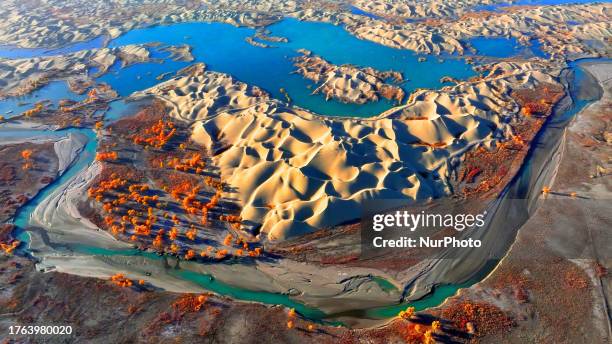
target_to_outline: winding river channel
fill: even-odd
[[[393,105],[384,101],[360,106],[325,100],[323,96],[311,96],[306,81],[291,72],[293,68],[289,59],[301,48],[310,50],[337,64],[347,63],[402,71],[410,81],[403,85],[407,93],[419,87],[436,88],[442,86],[439,81],[442,76],[450,75],[461,80],[476,74],[464,61],[456,56],[430,57],[424,62],[417,62],[419,56],[407,51],[387,48],[373,43],[356,39],[341,28],[328,24],[284,20],[270,27],[271,34],[289,38],[289,43],[278,43],[278,48],[264,49],[249,45],[243,40],[254,33],[252,29],[238,28],[223,24],[189,23],[134,30],[110,42],[109,47],[158,41],[167,44],[190,44],[197,62],[205,62],[211,70],[228,73],[243,81],[262,87],[280,99],[279,84],[290,93],[296,105],[324,115],[372,116],[389,108]],[[553,179],[566,126],[580,110],[597,98],[597,92],[581,92],[593,88],[594,79],[579,66],[596,60],[582,60],[570,63],[563,75],[570,93],[557,107],[537,137],[522,168],[500,197],[491,204],[488,223],[492,226],[504,226],[507,234],[513,237],[536,208],[541,188]],[[436,286],[430,294],[420,300],[371,309],[358,309],[340,314],[329,314],[296,301],[289,295],[248,290],[223,283],[211,276],[182,269],[168,268],[169,274],[221,295],[226,295],[234,299],[295,308],[297,312],[310,319],[329,322],[346,315],[370,319],[384,319],[392,317],[409,305],[421,310],[439,305],[456,292],[481,280],[493,270],[497,262],[493,261],[483,267],[477,277],[459,284]],[[20,241],[29,242],[27,228],[33,211],[53,193],[67,187],[74,178],[94,161],[97,139],[93,130],[73,128],[59,131],[6,129],[0,127],[0,139],[78,135],[84,136],[88,141],[71,166],[56,180],[41,191],[19,210],[14,220]],[[154,78],[163,73],[176,71],[186,66],[186,62],[167,61],[163,63],[144,63],[121,69],[117,66],[98,80],[109,83],[122,97],[160,82]],[[46,99],[56,102],[65,98],[79,100],[78,96],[67,93],[65,85],[55,82],[24,99],[10,99],[0,103],[0,114],[18,114],[26,108],[25,103]],[[98,247],[81,245],[66,248],[74,252],[91,255],[110,256],[140,256],[153,260],[166,259],[155,254],[134,250],[109,250]],[[518,48],[515,41],[477,41],[483,51],[497,47],[511,56]],[[48,51],[24,49],[0,49],[0,56],[12,58],[48,55]],[[119,101],[112,105],[106,116],[107,120],[116,120],[126,113],[124,105]],[[78,49],[99,47],[103,41],[98,40],[79,45]],[[393,288],[388,281],[377,279],[382,288]],[[510,213],[517,214],[511,224],[506,219]],[[74,46],[55,53],[73,52]],[[27,246],[21,252],[27,254]]]

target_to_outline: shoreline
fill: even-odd
[[[606,175],[596,176],[598,168],[610,155],[610,146],[600,134],[609,132],[610,113],[604,109],[609,108],[612,95],[609,74],[612,69],[612,61],[608,61],[584,65],[584,72],[590,74],[597,82],[597,89],[580,97],[589,97],[598,92],[602,97],[591,103],[570,119],[562,133],[559,149],[562,153],[554,169],[555,180],[550,184],[551,192],[540,198],[538,207],[519,231],[516,239],[508,253],[492,272],[478,283],[461,291],[428,313],[438,316],[458,305],[482,302],[493,304],[517,320],[513,329],[500,333],[495,333],[482,340],[493,343],[502,341],[517,342],[546,338],[552,342],[579,342],[604,343],[610,340],[610,298],[612,294],[610,275],[605,273],[606,269],[610,269],[609,238],[610,219],[606,201],[610,196],[610,180]],[[575,285],[568,282],[568,276],[583,281],[583,285]],[[562,331],[568,328],[588,328],[588,331]],[[555,312],[560,308],[567,311],[563,313]]]

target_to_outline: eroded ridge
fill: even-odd
[[[350,65],[334,65],[322,58],[306,50],[299,50],[303,54],[293,59],[294,65],[297,69],[296,72],[305,78],[314,81],[317,87],[312,94],[323,93],[327,100],[336,99],[346,103],[364,104],[371,101],[375,102],[382,98],[400,103],[404,97],[404,92],[398,85],[403,79],[402,73],[394,71],[379,71],[371,67],[363,68]]]

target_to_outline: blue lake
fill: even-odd
[[[261,87],[280,100],[285,98],[280,89],[285,88],[295,105],[325,115],[367,117],[378,114],[396,105],[390,101],[384,100],[362,104],[348,104],[332,100],[326,101],[324,95],[311,93],[317,87],[311,82],[293,73],[295,69],[290,58],[298,56],[298,49],[307,49],[335,64],[350,64],[382,70],[394,70],[402,72],[406,81],[401,86],[408,94],[418,88],[436,89],[445,85],[439,82],[442,77],[449,76],[458,79],[466,79],[476,74],[463,58],[455,55],[423,56],[408,50],[394,49],[354,37],[342,27],[324,23],[299,21],[295,19],[286,19],[268,27],[272,35],[288,38],[289,43],[272,43],[273,48],[259,48],[251,45],[244,40],[256,32],[250,28],[240,28],[220,23],[184,23],[165,26],[156,26],[133,30],[109,42],[110,47],[157,42],[167,45],[190,44],[196,62],[204,62],[210,70],[227,73],[244,82]],[[157,62],[141,63],[122,69],[118,63],[97,81],[109,83],[122,96],[151,87],[168,78],[158,79],[163,73],[173,73],[193,62],[179,62],[166,59],[163,63]],[[517,55],[528,49],[527,55],[539,55],[539,49],[522,47],[514,39],[478,37],[469,41],[481,54],[496,57],[505,57]],[[31,99],[49,99],[55,102],[64,98],[82,99],[70,93],[62,83],[53,83],[32,94]],[[11,100],[0,102],[0,114],[13,110],[15,115],[30,107],[23,105],[17,106],[21,100]],[[99,39],[63,48],[72,51],[80,47],[95,47],[103,42]],[[153,58],[163,58],[169,55],[154,48],[151,53]],[[32,49],[22,49],[24,54],[32,54]],[[0,57],[8,52],[0,48]],[[419,57],[425,57],[425,61],[419,62]],[[16,54],[18,50],[7,50]]]
[[[499,58],[503,58],[517,56],[519,55],[527,57],[536,56],[534,57],[548,58],[548,54],[544,53],[540,48],[541,44],[536,40],[530,41],[531,46],[524,46],[520,44],[516,38],[495,37],[497,38],[489,37],[475,37],[466,41],[477,50],[476,55]]]
[[[193,48],[193,54],[197,61],[206,63],[209,69],[230,74],[240,80],[263,88],[277,98],[284,99],[279,89],[284,88],[289,94],[295,104],[320,114],[365,117],[375,115],[392,107],[393,103],[384,100],[363,105],[347,104],[331,100],[326,102],[323,95],[311,95],[314,84],[293,73],[292,57],[298,56],[298,49],[310,50],[335,64],[352,64],[360,66],[370,66],[380,70],[392,69],[402,72],[408,81],[402,86],[408,93],[417,88],[437,88],[441,86],[439,80],[447,75],[462,79],[476,74],[463,60],[452,56],[442,57],[445,62],[439,62],[437,57],[428,57],[426,62],[418,62],[419,56],[410,51],[390,48],[371,42],[358,39],[339,26],[334,26],[326,23],[304,22],[292,19],[287,19],[268,27],[272,35],[289,38],[289,43],[274,43],[274,48],[260,48],[248,44],[245,39],[254,34],[254,30],[247,28],[238,28],[218,23],[188,23],[134,30],[110,42],[111,47],[157,41],[167,44],[190,44]],[[110,83],[122,96],[152,86],[160,82],[155,78],[162,73],[177,70],[189,64],[184,62],[167,61],[162,64],[154,63],[140,64],[103,76],[100,80]]]

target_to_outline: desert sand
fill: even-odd
[[[271,240],[283,239],[357,219],[364,201],[378,198],[399,199],[408,204],[417,200],[425,200],[449,194],[448,180],[466,150],[481,144],[485,146],[510,137],[502,118],[518,111],[518,107],[509,96],[510,88],[529,87],[539,82],[553,82],[552,77],[540,71],[542,67],[529,63],[502,63],[491,70],[489,76],[474,82],[466,82],[438,91],[423,90],[413,94],[408,104],[388,111],[373,119],[339,118],[322,117],[269,98],[258,89],[239,82],[223,74],[202,71],[198,74],[172,79],[134,96],[154,95],[169,104],[172,116],[192,124],[194,140],[213,152],[215,164],[221,169],[223,179],[238,190],[243,220],[262,226],[260,230]]]

